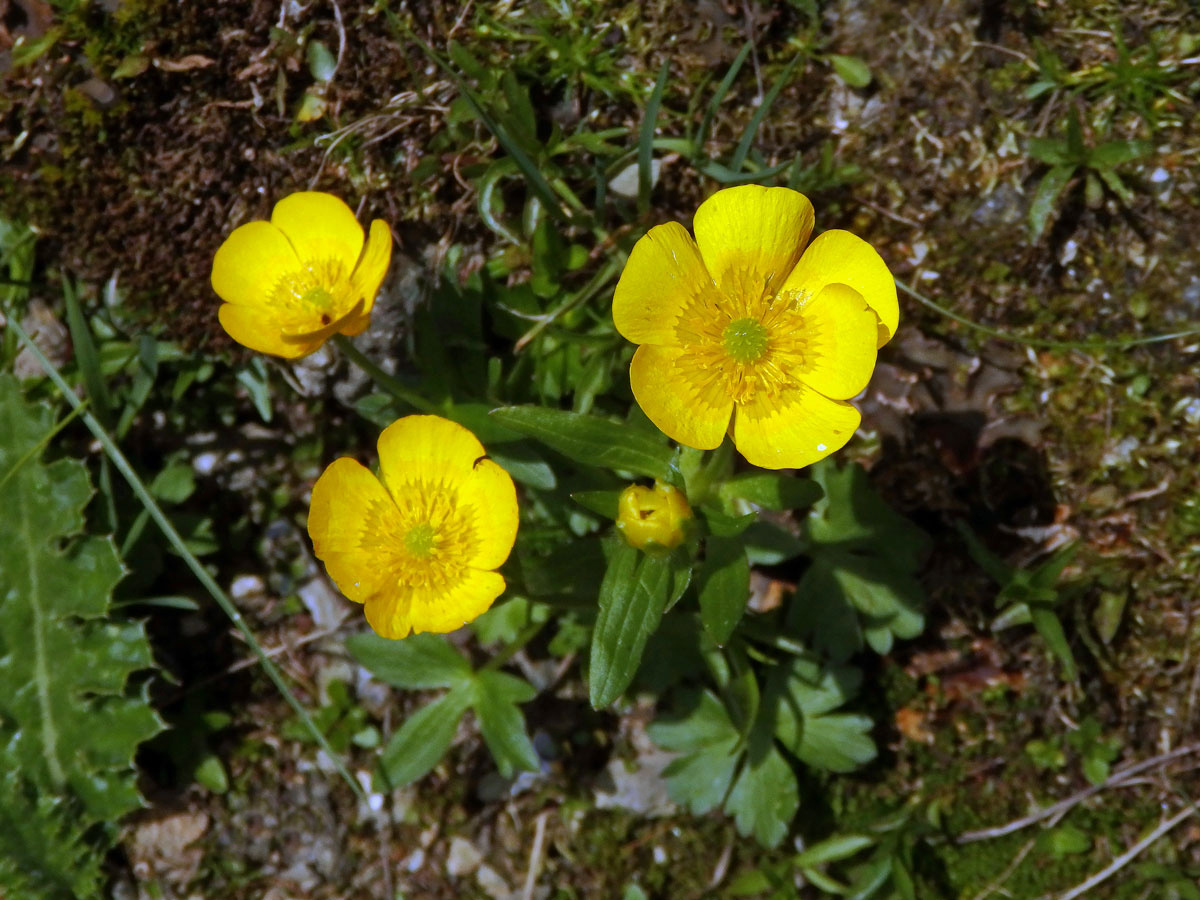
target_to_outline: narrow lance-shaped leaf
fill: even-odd
[[[658,627],[668,599],[671,571],[669,558],[645,555],[620,541],[614,550],[599,593],[599,611],[593,635],[589,667],[589,691],[592,707],[601,708],[616,700],[630,684],[637,670],[648,639]]]
[[[668,481],[674,481],[674,451],[658,441],[650,434],[637,428],[592,416],[534,407],[506,407],[492,411],[491,417],[504,427],[530,436],[577,462],[622,471],[628,471]]]
[[[468,683],[459,686],[409,716],[387,745],[380,760],[380,777],[378,787],[384,790],[409,785],[434,768],[449,748],[462,717],[471,704],[473,697],[472,686]]]
[[[442,637],[434,634],[415,634],[401,641],[389,640],[372,633],[363,633],[347,638],[346,646],[353,657],[380,680],[398,687],[415,690],[450,687],[468,680],[471,674],[471,667],[467,660]]]
[[[717,644],[724,644],[729,638],[744,612],[749,595],[750,565],[740,540],[715,536],[709,536],[705,543],[705,558],[697,573],[697,579],[702,625]]]

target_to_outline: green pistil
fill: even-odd
[[[427,557],[431,555],[435,545],[435,531],[429,523],[422,523],[411,528],[407,533],[404,540],[406,549],[413,557]]]
[[[320,309],[327,309],[331,307],[334,297],[328,290],[323,287],[314,287],[307,291],[302,298],[304,302]]]
[[[723,335],[724,347],[731,357],[740,363],[747,364],[755,362],[765,354],[769,337],[766,329],[758,320],[748,317],[733,320],[726,328]]]

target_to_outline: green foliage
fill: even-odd
[[[968,528],[960,526],[959,530],[967,544],[971,556],[1000,587],[995,604],[1001,611],[992,624],[994,631],[1031,622],[1062,666],[1066,677],[1073,680],[1077,675],[1075,660],[1056,608],[1062,596],[1058,583],[1063,571],[1075,556],[1078,546],[1074,544],[1061,548],[1034,570],[1025,570],[1010,566],[990,552]]]
[[[50,408],[26,403],[14,378],[0,374],[0,502],[7,515],[6,539],[0,545],[0,771],[4,771],[5,815],[21,816],[19,829],[0,828],[0,858],[6,857],[42,896],[62,896],[75,879],[90,879],[120,817],[142,805],[134,782],[133,757],[138,745],[158,732],[162,724],[149,705],[144,687],[130,687],[130,675],[154,665],[142,624],[109,618],[111,593],[123,572],[112,541],[85,535],[82,511],[92,493],[84,465],[71,459],[42,463],[43,442],[55,427]],[[77,861],[73,868],[61,868],[68,859]]]
[[[589,698],[594,708],[607,706],[619,697],[633,680],[648,639],[658,627],[667,604],[671,587],[671,557],[644,554],[623,542],[615,542],[598,598],[598,613],[593,636],[589,667]]]
[[[647,431],[596,417],[533,407],[511,407],[494,410],[490,415],[503,427],[531,436],[576,462],[672,481],[676,478],[674,463],[675,452]]]
[[[761,695],[753,669],[745,668],[745,658],[736,653],[732,658],[743,671],[725,681],[725,703],[712,692],[682,691],[672,714],[651,724],[650,735],[659,746],[681,754],[664,771],[672,798],[698,816],[719,807],[734,817],[741,834],[752,834],[765,846],[778,846],[800,804],[798,784],[789,756],[814,769],[835,772],[851,771],[874,758],[877,750],[869,735],[873,723],[866,716],[836,711],[855,696],[862,674],[851,666],[825,665],[814,655],[787,656],[771,668]]]
[[[334,750],[343,753],[353,746],[371,750],[380,744],[379,731],[369,723],[367,711],[355,702],[346,683],[335,679],[326,686],[324,703],[309,714],[312,721]],[[294,717],[285,723],[281,731],[282,737],[307,742],[315,740],[307,724],[298,717]]]
[[[74,804],[54,794],[41,791],[29,783],[11,761],[4,759],[0,774],[0,884],[10,897],[58,899],[98,896],[102,882],[101,865],[103,855],[75,820]]]
[[[415,634],[402,641],[390,641],[369,632],[349,638],[346,646],[357,661],[383,682],[408,690],[448,688],[447,692],[410,715],[388,742],[381,755],[378,780],[382,788],[404,786],[419,779],[433,769],[449,749],[464,714],[472,709],[481,733],[502,776],[509,777],[519,770],[538,770],[539,763],[518,705],[531,701],[537,692],[525,681],[487,666],[474,671],[469,662],[439,635]]]
[[[1113,44],[1110,58],[1097,65],[1073,72],[1045,42],[1035,41],[1036,80],[1025,89],[1025,96],[1031,99],[1060,90],[1085,97],[1094,103],[1111,105],[1113,111],[1128,110],[1140,116],[1151,132],[1157,129],[1167,110],[1176,105],[1191,106],[1187,88],[1180,90],[1189,73],[1179,60],[1163,56],[1164,35],[1153,32],[1148,33],[1143,44],[1129,47],[1118,22],[1112,25]],[[1193,43],[1181,40],[1177,50],[1179,56],[1185,56],[1196,47]]]
[[[1078,728],[1067,734],[1066,741],[1078,754],[1084,776],[1092,785],[1101,785],[1108,779],[1110,772],[1110,765],[1119,755],[1122,742],[1118,737],[1103,738],[1099,721],[1089,716],[1081,722]]]
[[[814,481],[822,487],[825,495],[814,506],[806,522],[813,562],[800,581],[788,612],[790,624],[835,660],[846,660],[865,643],[878,653],[888,653],[895,638],[913,638],[923,630],[922,590],[915,577],[928,545],[928,537],[892,509],[872,490],[861,467],[850,465],[839,468],[829,460],[812,467]]]
[[[1039,183],[1030,206],[1029,227],[1034,241],[1040,237],[1069,184],[1079,175],[1083,176],[1082,186],[1088,206],[1097,207],[1102,201],[1106,187],[1122,204],[1129,205],[1133,198],[1132,192],[1116,171],[1117,167],[1151,153],[1154,145],[1144,140],[1114,140],[1092,145],[1085,144],[1077,108],[1072,107],[1068,115],[1065,132],[1062,138],[1035,138],[1028,141],[1029,156],[1050,167]]]

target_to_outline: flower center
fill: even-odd
[[[426,558],[430,556],[435,546],[436,535],[432,525],[426,522],[411,527],[406,534],[404,540],[405,547],[410,555],[420,558]]]
[[[755,362],[761,358],[767,350],[769,335],[764,325],[755,318],[743,317],[730,322],[723,332],[723,345],[731,357],[740,363],[747,364]]]
[[[322,286],[315,286],[306,291],[303,296],[303,302],[319,308],[328,308],[333,303],[334,298],[331,292]]]

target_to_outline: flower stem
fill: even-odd
[[[400,381],[387,373],[358,349],[349,338],[341,334],[334,334],[333,340],[343,354],[372,379],[376,386],[396,399],[423,412],[438,413],[443,411],[435,404],[410,389]]]

